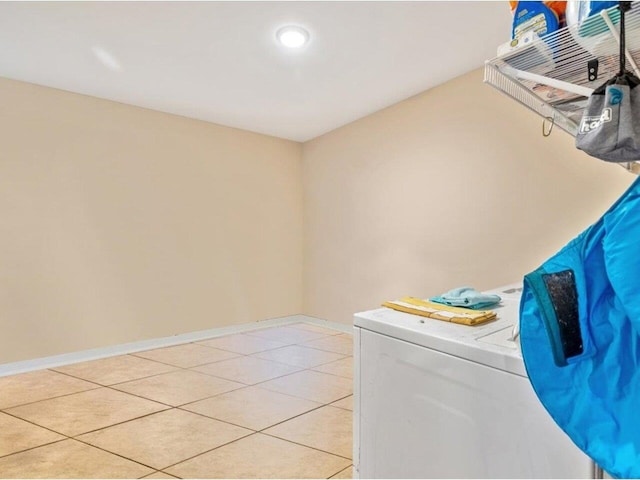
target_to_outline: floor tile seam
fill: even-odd
[[[322,364],[308,369],[306,370],[311,370],[315,372],[322,373],[323,373],[341,378],[344,378],[353,380],[354,376],[349,377],[342,375],[335,374],[335,373],[318,370],[315,370],[319,367],[320,367],[324,366],[329,364]],[[329,362],[332,363],[334,362]]]
[[[135,463],[150,469],[154,471],[146,475],[148,475],[155,472],[160,469],[156,468],[137,460],[135,460],[124,455],[111,451],[107,449],[90,443],[84,440],[77,438],[73,438],[71,439],[88,446],[116,456]]]
[[[214,347],[207,345],[201,345],[199,346],[203,346],[209,348],[214,348],[220,350],[222,350],[226,352],[233,353],[244,356],[249,356],[254,354],[263,352],[268,351],[279,348],[282,348],[282,346],[278,346],[278,347],[269,348],[251,353],[245,353],[234,351],[220,347]],[[225,338],[223,337],[217,337],[220,338]],[[283,345],[283,346],[287,346],[288,345]],[[255,338],[257,337],[253,337],[251,338]]]
[[[101,388],[105,388],[105,386],[94,383],[95,387],[89,388],[85,390],[53,396],[30,402],[18,404],[7,407],[0,409],[0,412],[9,413],[6,411],[15,408],[27,406],[42,402],[51,400],[65,397],[81,393],[100,389]]]
[[[60,366],[58,367],[48,368],[47,370],[51,371],[58,374],[64,375],[71,378],[93,384],[99,387],[105,386],[93,380],[87,380],[76,376],[69,373],[57,370],[55,369],[58,368],[63,368],[66,366]],[[81,393],[79,392],[73,392],[76,393]],[[70,364],[68,365],[72,365],[74,364]]]
[[[181,404],[175,406],[175,408],[179,408],[190,404],[211,399],[221,395],[222,395],[243,389],[254,385],[248,385],[235,381],[235,383],[239,383],[241,386],[234,388],[230,390],[226,390],[213,395],[209,395],[200,399],[191,401]],[[215,377],[216,379],[226,380],[226,379]]]
[[[308,345],[302,343],[300,344],[295,344],[299,346],[308,348],[321,351],[328,353],[333,353],[345,356],[353,356],[353,354],[347,354],[342,352],[338,352],[324,348],[324,349],[320,347]]]
[[[298,400],[302,399],[307,401],[316,403],[322,405],[320,406],[329,405],[324,403],[317,400],[312,400],[307,398],[294,395],[293,395],[289,393],[272,390],[269,389],[261,386],[261,384],[255,384],[251,387],[255,387],[268,392],[275,393],[293,398]],[[266,383],[270,381],[268,380],[269,381],[267,381],[261,383]],[[296,373],[300,373],[298,372],[293,372]],[[336,400],[337,401],[341,399]],[[281,378],[283,377],[278,377]],[[272,379],[275,380],[277,379]]]
[[[188,369],[186,370],[191,370],[195,372],[196,373],[198,373],[212,377],[216,379],[225,381],[238,383],[244,386],[238,388],[234,390],[236,390],[250,386],[253,386],[253,384],[249,384],[242,382],[238,380],[231,380],[227,378],[221,377],[217,375],[207,372],[200,371],[196,370]],[[221,392],[220,394],[226,393],[228,392]],[[197,367],[192,367],[195,368],[199,368]],[[215,396],[220,395],[216,394]]]
[[[307,366],[295,365],[291,363],[286,363],[283,361],[268,359],[261,358],[256,356],[255,358],[281,364],[300,368],[306,370],[314,368],[323,365],[337,361],[342,360],[347,357],[343,354],[338,354],[334,352],[329,352],[323,351],[323,353],[333,353],[338,355],[342,355],[344,357],[321,363],[311,366]],[[299,346],[298,344],[294,346]],[[315,349],[317,351],[321,351],[316,349]],[[253,356],[252,354],[248,356]],[[256,355],[258,354],[253,354]]]
[[[306,367],[307,369],[311,369],[326,365],[343,360],[349,357],[348,355],[340,354],[339,354],[335,352],[325,352],[328,353],[335,353],[336,355],[340,355],[343,357],[331,361],[322,363],[311,367]]]
[[[159,413],[166,412],[170,410],[179,410],[182,412],[193,414],[210,420],[215,420],[236,427],[241,428],[249,432],[238,439],[257,433],[257,431],[253,429],[215,418],[196,412],[194,412],[177,407],[174,407],[167,409],[145,415],[104,427],[80,434],[74,437],[67,437],[67,439],[76,440],[86,444],[117,455],[136,462],[155,470],[161,470],[168,468],[172,465],[159,468],[144,464],[142,462],[135,460],[102,447],[100,447],[78,437],[88,434],[97,432],[101,430],[105,430],[110,428],[128,423]],[[181,460],[179,463],[187,460]]]
[[[32,450],[42,447],[62,442],[66,440],[70,440],[72,438],[64,436],[63,437],[65,438],[62,438],[52,441],[41,444],[31,447],[27,448],[17,451],[2,455],[0,455],[0,460],[5,458]],[[58,432],[53,432],[56,433]]]
[[[259,431],[252,428],[238,424],[225,420],[215,417],[210,416],[203,413],[189,410],[183,407],[189,404],[184,405],[176,408],[177,409],[184,412],[193,414],[207,419],[212,420],[218,421],[232,426],[241,428],[246,430],[250,430],[252,433],[256,433]]]
[[[353,333],[349,332],[347,332],[339,331],[338,333],[334,334],[329,334],[325,336],[327,336],[336,337],[344,335],[344,336],[348,336],[352,338],[353,338]],[[308,341],[312,341],[314,340],[310,340]]]
[[[100,385],[106,387],[116,387],[122,385],[126,383],[131,383],[136,382],[141,380],[145,380],[149,378],[158,377],[162,375],[167,375],[171,373],[176,373],[181,370],[189,372],[200,373],[204,375],[209,375],[209,374],[195,370],[195,368],[202,367],[206,365],[210,365],[209,363],[205,363],[201,365],[197,365],[193,367],[176,367],[175,366],[176,370],[156,374],[145,377],[135,378],[131,380],[126,380],[123,382],[111,383],[108,385]],[[216,377],[221,380],[234,381],[224,378]],[[233,360],[228,358],[227,360]],[[240,381],[235,383],[241,383]],[[216,362],[210,362],[213,363],[218,363]],[[164,365],[169,365],[168,363]]]
[[[275,340],[271,338],[266,338],[261,336],[246,334],[241,334],[250,337],[248,338],[256,339],[273,342],[283,344],[277,347],[276,348],[276,349],[296,344],[295,340],[292,342],[284,340]],[[266,351],[273,350],[271,349],[267,349],[269,350],[264,350]],[[259,352],[254,352],[257,353],[261,353]]]
[[[314,450],[338,457],[345,460],[352,462],[352,459],[348,457],[345,457],[342,455],[331,452],[315,447],[280,437],[276,435],[263,432],[258,432],[258,433],[269,436],[274,438],[301,446],[313,449]]]
[[[289,328],[296,328],[300,330],[308,331],[314,333],[321,333],[319,332],[314,332],[313,330],[309,330],[302,328],[296,327],[295,324],[291,324],[290,323]],[[325,335],[329,336],[333,336],[341,334],[346,332],[344,332],[339,330],[335,330],[336,333],[332,333],[326,334]],[[315,326],[319,326],[317,325],[305,322],[297,322],[306,325]],[[330,327],[321,327],[319,328],[324,328],[330,330],[334,330]]]
[[[176,406],[167,403],[159,400],[150,399],[139,394],[129,392],[117,389],[117,386],[123,384],[116,384],[104,387],[119,393],[120,393],[134,397],[144,400],[156,403],[169,408],[175,408]],[[159,411],[164,411],[163,409]],[[128,382],[123,382],[126,383]]]
[[[181,370],[186,371],[192,371],[198,373],[205,374],[205,372],[200,372],[193,369],[212,364],[219,362],[212,362],[194,366],[190,367],[181,367],[165,363],[159,362],[155,362],[165,365],[174,367],[176,370],[161,373],[133,379],[115,383],[107,385],[102,385],[100,386],[111,387],[121,385],[159,376],[174,373],[176,373]],[[238,357],[226,359],[226,360],[230,360]],[[241,356],[245,356],[247,355],[237,354]]]
[[[15,414],[8,412],[4,411],[1,413],[4,413],[12,417],[30,424],[35,426],[49,431],[56,434],[61,435],[67,439],[72,438],[71,436],[65,434],[52,429],[53,428],[46,427],[36,423],[34,421],[27,419],[21,417]]]
[[[128,354],[140,359],[152,361],[160,364],[170,366],[175,368],[180,369],[186,370],[202,366],[210,364],[218,363],[223,361],[230,360],[247,355],[231,352],[224,351],[227,353],[233,353],[236,357],[230,357],[222,359],[189,366],[185,366],[177,365],[162,361],[145,357],[134,355],[136,354]],[[212,347],[205,347],[208,348],[214,348]],[[163,372],[166,373],[172,373],[170,372]]]
[[[321,403],[324,405],[328,405],[334,401],[337,401],[341,399],[341,398],[336,399],[331,401],[327,403],[323,401],[311,399],[307,397],[302,397],[302,396],[271,389],[264,386],[259,386],[263,384],[260,384],[259,384],[253,386],[256,386],[272,392],[284,394],[297,398],[315,402],[317,403]],[[353,395],[352,394],[352,393],[348,395],[345,396]],[[266,382],[262,382],[264,383],[268,383],[268,381]],[[319,373],[321,372],[317,372],[315,373]]]
[[[288,367],[293,367],[298,368],[301,370],[305,370],[310,367],[302,367],[299,365],[291,365],[290,363],[286,363],[280,362],[276,360],[272,360],[267,358],[262,358],[255,356],[260,354],[271,350],[266,350],[262,352],[251,353],[246,355],[242,354],[243,357],[248,358],[252,358],[257,360],[261,360],[265,362],[273,363],[277,365],[285,365]],[[202,365],[197,365],[189,368],[186,370],[190,370],[208,365],[212,365],[219,362],[212,362],[210,363],[206,363]],[[221,361],[235,360],[239,357],[229,358]],[[202,373],[207,373],[205,372],[200,372],[198,369],[197,372]],[[292,345],[284,345],[289,347]],[[288,373],[284,375],[291,375]],[[295,371],[290,373],[296,373]],[[211,374],[209,374],[215,376],[217,375]],[[283,347],[277,347],[280,348],[285,348]],[[224,380],[229,380],[225,378]]]
[[[162,470],[156,470],[158,471],[152,473],[156,474],[154,473],[161,473],[170,476],[172,478],[180,478],[182,477],[177,477]],[[142,478],[144,478],[143,476]]]
[[[336,336],[332,334],[322,334],[315,332],[308,332],[319,336],[315,338],[310,338],[304,341],[310,342],[313,341]],[[276,342],[283,342],[283,340],[274,339],[272,338],[268,338],[263,336],[252,334],[253,330],[249,332],[244,332],[243,335],[248,335],[250,336],[262,338],[266,340],[270,340]],[[294,343],[298,344],[301,340],[295,340]],[[304,330],[297,329],[295,330],[299,332]],[[281,326],[276,328],[282,328]],[[287,327],[290,328],[292,327]]]
[[[221,337],[214,337],[210,339],[200,340],[194,342],[190,342],[198,345],[213,349],[221,350],[227,352],[245,356],[253,355],[253,354],[280,348],[290,345],[282,345],[277,347],[269,348],[255,352],[249,354],[230,350],[222,347],[216,347],[208,345],[204,345],[199,342],[205,342],[218,339],[225,339],[225,335]],[[275,340],[266,339],[266,338],[249,335],[250,338],[258,338],[262,340],[269,341],[275,343],[282,343],[281,341]],[[243,335],[244,333],[238,334],[232,334],[228,336],[237,335]]]
[[[156,414],[168,411],[175,408],[161,404],[167,407],[160,410],[155,411],[141,415],[125,420],[111,424],[73,435],[65,435],[74,440],[78,440],[80,436],[89,434],[93,433],[113,427],[121,425],[150,416]]]
[[[186,371],[193,371],[196,373],[205,373],[193,370],[196,368],[215,363],[218,362],[211,362],[190,367],[184,367],[173,365],[166,363],[156,361],[156,363],[160,363],[175,368],[175,370],[160,373],[147,376],[124,381],[106,385],[102,385],[100,386],[111,387],[121,385],[127,383],[131,383],[142,380],[159,376],[166,375],[173,373],[176,373],[181,370]],[[230,360],[234,358],[225,359],[225,360]],[[246,355],[238,354],[240,356],[244,356]]]
[[[347,411],[353,413],[353,410],[349,409],[345,407],[341,407],[336,405],[328,404],[328,406],[332,406],[332,407]]]
[[[127,380],[120,382],[111,383],[107,384],[102,384],[94,380],[87,380],[81,377],[66,372],[62,372],[56,371],[56,373],[60,373],[76,379],[82,380],[99,386],[100,387],[110,387],[115,385],[119,385],[125,383],[141,380],[154,377],[171,373],[182,369],[184,368],[172,366],[174,365],[162,364],[167,366],[171,366],[177,370],[175,370],[152,374]],[[83,393],[81,392],[74,392],[77,393]],[[154,362],[157,363],[162,363],[160,362]]]
[[[351,396],[353,396],[353,393],[350,394],[345,396],[327,404],[333,406],[331,404],[345,399]],[[339,408],[341,407],[336,407]]]
[[[250,386],[253,387],[258,388],[267,392],[276,393],[289,397],[294,398],[297,400],[305,400],[308,402],[318,403],[318,407],[314,407],[313,409],[322,407],[326,405],[330,405],[330,403],[325,403],[318,400],[312,400],[308,398],[290,394],[291,393],[281,392],[277,390],[271,390],[265,387],[261,387],[259,383]],[[267,380],[261,383],[266,383],[271,380]],[[343,399],[339,398],[340,399],[334,400],[337,402]],[[342,397],[345,398],[347,397]]]
[[[309,410],[294,416],[286,419],[287,420],[280,421],[274,424],[257,431],[259,433],[264,433],[266,429],[267,430],[269,429],[277,426],[305,415],[320,409],[328,405],[322,404]]]
[[[270,351],[287,348],[290,347],[295,346],[312,350],[316,351],[320,351],[326,353],[332,353],[345,356],[352,356],[343,353],[325,350],[305,344],[306,343],[296,343],[294,344],[286,345],[282,347],[278,347],[277,349],[268,350]],[[264,352],[257,352],[254,354],[250,354],[252,355],[256,355]]]
[[[284,378],[285,377],[301,373],[302,372],[308,371],[310,369],[302,368],[301,370],[294,372],[275,378],[256,383],[257,384],[250,385],[252,386],[262,388],[266,390],[273,391],[275,391],[267,388],[261,387],[260,386],[269,382]],[[293,397],[300,398],[299,396],[289,394],[291,396],[295,396]]]
[[[278,377],[251,385],[252,386],[258,386],[267,382],[288,376],[298,374],[302,372],[310,372],[329,375],[339,378],[344,379],[349,379],[349,377],[345,377],[325,372],[315,370],[315,368],[322,366],[327,364],[322,364],[312,367],[298,367],[302,369],[300,371],[294,372]],[[331,363],[333,362],[328,362]]]
[[[351,466],[346,467],[341,470],[340,470],[329,477],[326,478],[330,479],[334,477],[340,473],[350,468],[352,468],[353,465],[349,465]]]
[[[177,477],[162,470],[158,470],[155,472],[153,473],[162,473],[169,476],[173,478],[179,478],[181,477]]]
[[[171,473],[165,472],[165,470],[172,468],[180,464],[191,460],[199,456],[207,454],[213,451],[244,439],[256,434],[258,433],[254,431],[250,431],[252,432],[248,434],[225,443],[211,449],[207,450],[175,463],[165,467],[161,469],[164,473],[168,473],[170,475],[174,475]]]
[[[228,390],[225,392],[217,393],[206,398],[211,398],[216,397],[220,395],[238,390],[249,387],[256,387],[264,383],[270,382],[273,380],[277,380],[280,378],[288,377],[290,375],[294,375],[297,373],[304,372],[311,369],[300,367],[296,367],[300,369],[294,372],[287,373],[273,377],[269,378],[266,380],[261,380],[256,383],[244,383],[239,380],[229,380],[228,378],[220,377],[211,373],[199,372],[212,377],[216,378],[220,380],[225,380],[229,382],[233,382],[242,384],[242,387],[235,388],[232,390]],[[294,365],[289,365],[287,366],[291,367]],[[186,402],[189,403],[195,403],[193,402]],[[202,400],[206,400],[204,397]],[[198,399],[193,401],[199,401]],[[324,373],[322,372],[316,372],[319,373]]]
[[[318,339],[314,340],[307,340],[303,342],[299,342],[295,344],[301,347],[313,348],[315,350],[322,350],[323,352],[336,353],[340,354],[341,355],[346,355],[350,357],[354,356],[353,355],[352,353],[346,354],[348,353],[337,352],[330,350],[323,349],[319,347],[316,347],[312,345],[306,345],[309,343],[317,341],[315,340],[320,340],[322,339]],[[332,338],[336,335],[334,335],[330,337]]]

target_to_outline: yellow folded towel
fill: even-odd
[[[496,313],[489,310],[473,310],[457,307],[449,306],[412,297],[404,297],[399,300],[384,302],[381,306],[404,312],[449,322],[468,325],[476,325],[488,322],[496,318]]]

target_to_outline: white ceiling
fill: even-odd
[[[494,56],[497,45],[509,39],[511,17],[507,2],[248,2],[0,2],[0,76],[30,82],[299,141],[305,141],[483,65],[483,61]],[[311,32],[311,43],[301,51],[286,51],[275,42],[276,28],[291,23],[302,25]],[[116,62],[115,70],[107,68],[94,52],[101,49]]]

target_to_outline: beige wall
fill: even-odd
[[[558,129],[547,139],[541,137],[541,119],[482,83],[481,71],[476,71],[306,143],[303,149],[303,169],[305,204],[305,314],[350,324],[354,312],[377,307],[383,301],[405,295],[425,297],[465,284],[485,289],[517,281],[593,221],[618,197],[635,177],[616,166],[593,159],[574,149],[572,138]]]
[[[635,178],[618,167],[602,163],[574,150],[571,137],[558,130],[548,139],[541,138],[539,118],[482,83],[481,72],[476,71],[334,131],[304,145],[216,125],[0,78],[0,363],[45,356],[300,313],[350,324],[353,313],[402,295],[428,296],[465,283],[484,289],[518,280],[599,216]]]
[[[0,336],[0,363],[9,362],[301,313],[302,236],[301,146],[296,143],[39,86],[0,79]]]

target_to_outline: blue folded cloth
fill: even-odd
[[[496,305],[501,301],[501,297],[497,295],[481,293],[471,287],[466,286],[454,289],[437,296],[430,298],[430,300],[434,302],[452,306],[468,308],[478,310],[484,309]]]

